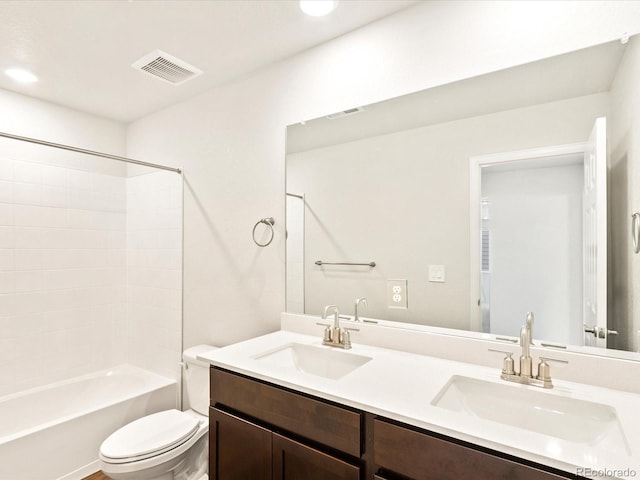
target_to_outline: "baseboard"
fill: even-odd
[[[70,473],[56,479],[57,480],[81,480],[90,475],[94,474],[100,470],[99,464],[99,460],[96,460]]]

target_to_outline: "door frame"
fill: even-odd
[[[469,212],[470,230],[470,307],[469,328],[473,331],[481,332],[481,309],[479,304],[481,287],[480,252],[481,172],[483,167],[521,161],[575,154],[584,154],[587,147],[587,142],[551,146],[474,156],[469,158],[469,175],[470,183],[469,194],[470,208]]]

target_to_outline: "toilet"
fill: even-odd
[[[182,412],[176,409],[166,410],[140,418],[122,427],[109,436],[101,445],[99,453],[100,468],[108,476],[115,480],[207,480],[208,448],[209,364],[196,359],[197,355],[216,348],[208,345],[199,345],[185,350],[183,354],[185,373],[185,381],[191,409]]]

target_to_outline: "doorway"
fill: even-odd
[[[533,311],[536,316],[535,334],[540,338],[550,339],[565,344],[579,344],[582,340],[582,232],[583,154],[570,154],[485,166],[481,172],[481,290],[482,332],[517,337],[527,311]]]
[[[536,338],[563,344],[606,346],[606,234],[606,118],[598,118],[588,142],[473,157],[470,160],[471,244],[471,328],[477,331],[516,337],[528,311],[536,313]]]

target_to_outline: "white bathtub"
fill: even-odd
[[[113,368],[14,394],[0,398],[0,480],[78,480],[98,470],[98,449],[103,440],[118,428],[135,419],[148,414],[171,408],[176,408],[177,388],[175,381],[129,365],[123,365]]]

